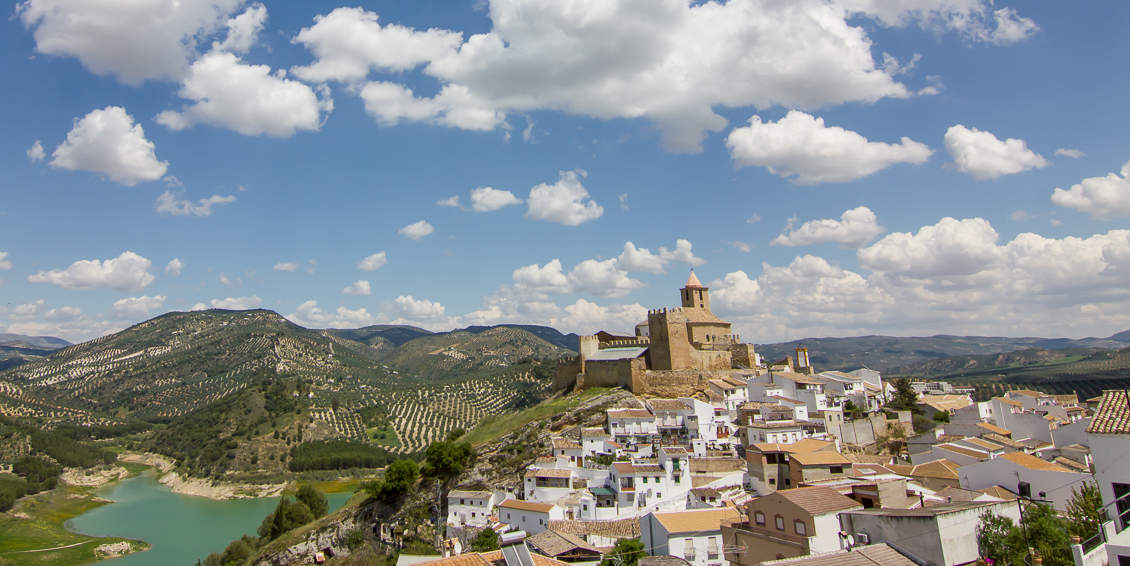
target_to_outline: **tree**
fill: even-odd
[[[1014,525],[1010,519],[990,512],[983,515],[977,528],[979,550],[983,557],[992,559],[997,563],[1018,565],[1025,564],[1029,547],[1040,553],[1046,566],[1073,566],[1073,561],[1069,547],[1070,541],[1067,529],[1067,522],[1058,517],[1054,509],[1044,504],[1032,504],[1024,509],[1021,526]]]
[[[904,410],[917,411],[917,395],[912,388],[909,379],[905,378],[894,379],[895,391],[887,406],[892,409],[897,410]]]
[[[995,514],[990,511],[982,515],[976,531],[979,552],[981,557],[990,559],[997,563],[1006,564],[1007,560],[1013,558],[1017,550],[1025,550],[1015,548],[1017,542],[1013,536],[1014,532],[1018,532],[1011,519],[1007,517]],[[1022,538],[1019,543],[1023,545]]]
[[[324,494],[309,484],[304,484],[298,488],[296,495],[296,499],[307,506],[314,518],[319,518],[325,515],[328,511],[328,501]]]
[[[419,469],[415,461],[408,459],[402,459],[394,462],[386,468],[384,476],[382,480],[367,483],[364,488],[371,496],[386,504],[393,504],[407,494],[419,477]]]
[[[426,479],[433,481],[435,492],[433,511],[435,530],[435,545],[437,549],[442,548],[442,539],[444,520],[447,514],[447,497],[455,481],[475,460],[475,452],[469,441],[458,442],[449,436],[448,440],[431,443],[425,451],[424,462],[420,470],[421,475]]]
[[[938,411],[933,414],[932,419],[940,423],[950,423],[950,414],[946,411]]]
[[[637,539],[619,539],[610,553],[604,556],[599,566],[637,566],[639,559],[646,556],[645,548],[642,542]]]
[[[1073,489],[1071,498],[1068,503],[1065,513],[1069,535],[1076,536],[1085,541],[1093,537],[1100,531],[1102,523],[1106,520],[1106,514],[1104,509],[1100,491],[1096,485],[1091,483],[1085,483],[1077,490]]]
[[[304,502],[291,500],[283,496],[279,501],[275,511],[265,517],[257,531],[260,537],[268,541],[273,540],[289,530],[313,521],[314,516]]]
[[[471,543],[470,546],[471,551],[478,552],[487,552],[499,549],[498,539],[498,535],[493,529],[488,527],[478,533]]]
[[[1027,538],[1030,546],[1036,549],[1043,558],[1043,563],[1047,566],[1073,566],[1074,562],[1070,550],[1070,538],[1067,521],[1061,518],[1051,506],[1041,503],[1030,506],[1024,510],[1023,519],[1023,525],[1027,532]]]
[[[843,404],[842,408],[846,417],[852,419],[857,419],[862,417],[865,413],[864,409],[857,406],[853,401],[849,400]]]

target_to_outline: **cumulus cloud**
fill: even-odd
[[[0,270],[10,270],[12,267],[12,262],[8,259],[9,252],[0,252]]]
[[[12,308],[9,317],[13,319],[17,319],[21,320],[33,318],[39,313],[46,303],[44,299],[39,299],[34,302],[19,304]]]
[[[1057,148],[1054,153],[1057,156],[1061,156],[1076,159],[1083,157],[1086,154],[1082,151],[1077,149],[1067,148]]]
[[[992,28],[979,31],[979,38],[986,42],[998,45],[1011,45],[1027,39],[1039,31],[1039,27],[1032,19],[1021,16],[1010,6],[993,11],[993,16],[996,25]]]
[[[433,233],[435,228],[425,220],[421,220],[405,226],[398,230],[398,233],[408,238],[415,240],[421,239]]]
[[[198,0],[187,2],[172,0],[156,0],[124,3],[113,0],[28,0],[17,5],[16,14],[27,29],[33,30],[37,53],[77,58],[87,70],[98,75],[114,75],[122,82],[136,86],[147,79],[180,79],[189,61],[195,56],[197,39],[211,35],[223,26],[226,18],[240,7],[242,0]]]
[[[921,227],[916,234],[901,232],[889,234],[869,247],[860,249],[858,255],[861,264],[868,269],[901,274],[915,278],[923,278],[942,275],[970,275],[984,270],[1000,259],[1002,250],[996,245],[999,235],[986,219],[976,218],[957,220],[947,216],[934,225]]]
[[[39,162],[44,160],[46,156],[45,150],[41,144],[40,140],[36,140],[30,148],[26,152],[28,159],[33,162]]]
[[[726,145],[736,166],[764,166],[771,172],[800,184],[814,184],[824,182],[845,182],[862,178],[898,163],[920,164],[925,162],[933,152],[925,145],[903,136],[898,144],[870,141],[858,133],[835,126],[825,126],[823,119],[795,110],[776,122],[763,122],[759,116],[753,116],[748,126],[734,129],[726,139]]]
[[[131,251],[125,251],[116,258],[101,260],[81,260],[73,263],[65,269],[38,272],[28,277],[28,281],[34,283],[48,283],[68,289],[83,289],[106,288],[122,291],[138,291],[150,284],[155,279],[149,271],[151,261]]]
[[[440,206],[458,208],[462,208],[462,205],[460,201],[460,197],[458,195],[454,195],[436,202],[437,205]]]
[[[587,176],[586,172],[580,169],[571,171],[561,171],[557,182],[551,185],[543,183],[532,188],[527,199],[528,210],[526,216],[531,219],[547,221],[569,226],[574,226],[597,219],[603,214],[603,208],[593,200],[581,182],[581,178]]]
[[[135,319],[146,316],[163,305],[166,299],[165,295],[157,295],[155,296],[149,296],[129,297],[118,300],[113,303],[112,308],[113,314],[120,318]]]
[[[295,312],[285,317],[300,325],[313,328],[355,328],[372,324],[377,320],[364,308],[354,310],[339,306],[336,311],[328,312],[318,307],[316,300],[308,300],[300,305]]]
[[[385,251],[380,251],[364,258],[358,263],[357,268],[364,271],[375,271],[384,266],[387,262],[387,256]]]
[[[298,264],[294,262],[282,262],[278,263],[273,266],[274,271],[287,272],[295,272],[298,268]]]
[[[192,311],[205,310],[209,308],[217,309],[236,310],[245,310],[257,308],[262,304],[262,299],[256,295],[250,296],[220,298],[210,300],[208,304],[202,303],[198,303],[193,306]]]
[[[485,187],[479,187],[471,190],[470,195],[472,210],[476,212],[487,212],[496,210],[508,206],[521,204],[523,202],[509,191],[497,189],[487,186]]]
[[[301,29],[294,42],[304,45],[317,59],[313,64],[294,68],[293,73],[304,80],[315,82],[335,81],[354,82],[364,79],[371,70],[386,71],[405,71],[427,62],[453,54],[462,42],[462,33],[434,29],[419,31],[395,24],[381,25],[377,14],[353,7],[338,7],[328,14],[315,16],[314,25]]]
[[[175,277],[179,277],[183,269],[184,263],[180,258],[174,258],[169,261],[165,268],[165,272]]]
[[[203,56],[192,64],[181,86],[179,97],[194,102],[180,111],[166,110],[156,116],[157,122],[173,130],[182,130],[198,124],[206,124],[231,130],[247,136],[268,135],[281,138],[289,138],[299,131],[319,131],[324,118],[334,107],[327,87],[316,91],[306,84],[285,78],[285,71],[272,73],[269,66],[243,64],[237,55],[228,52],[214,51]]]
[[[732,247],[736,250],[743,253],[749,253],[752,251],[752,247],[749,243],[740,241],[730,241],[726,244]]]
[[[1108,219],[1130,215],[1130,160],[1116,173],[1109,173],[1105,176],[1087,178],[1067,189],[1055,188],[1050,201],[1058,206],[1077,209],[1099,219]]]
[[[771,245],[800,246],[831,242],[850,248],[861,248],[884,231],[883,227],[879,225],[875,213],[865,206],[860,206],[844,212],[839,219],[823,219],[807,221],[795,229],[791,225],[771,242]]]
[[[171,191],[165,191],[156,200],[154,205],[156,212],[178,216],[211,216],[214,206],[231,203],[237,199],[234,195],[214,195],[194,202],[190,200],[182,199],[176,194]]]
[[[398,297],[393,301],[397,312],[403,319],[423,321],[433,321],[446,318],[445,308],[441,303],[422,299],[417,299],[410,295],[403,295]]]
[[[167,171],[168,163],[157,159],[154,144],[146,138],[143,129],[124,108],[117,106],[94,110],[75,122],[65,141],[54,150],[50,164],[54,168],[85,171],[103,174],[119,184],[133,187],[138,181],[158,181]]]
[[[663,273],[667,264],[673,261],[684,263],[693,267],[705,264],[705,260],[693,254],[691,241],[684,239],[677,239],[675,250],[670,250],[665,247],[660,247],[658,253],[652,253],[648,248],[639,248],[632,242],[626,242],[623,249],[617,260],[617,267],[629,272]]]
[[[647,318],[647,309],[638,303],[630,304],[600,305],[582,298],[577,300],[572,304],[565,306],[561,314],[552,318],[549,322],[556,328],[562,328],[568,331],[591,334],[601,330],[611,330],[621,332],[633,331],[635,324]]]
[[[439,82],[438,95],[420,98],[403,84],[371,81],[360,92],[368,111],[383,125],[415,121],[468,129],[511,128],[506,117],[544,109],[603,119],[642,118],[657,124],[669,151],[699,151],[705,132],[720,131],[727,123],[714,107],[780,106],[809,108],[911,96],[912,92],[872,58],[872,40],[854,20],[861,16],[891,27],[912,24],[956,30],[973,40],[1006,42],[1024,20],[1013,13],[993,15],[986,0],[928,0],[913,3],[866,0],[767,2],[758,0],[718,3],[591,0],[583,3],[496,1],[489,3],[491,30],[464,38],[459,33],[436,29],[420,30],[379,23],[377,15],[357,8],[337,8],[300,32],[295,40],[309,48],[316,60],[293,72],[310,81],[336,80],[356,85],[375,72],[383,74],[417,69]]]
[[[267,20],[267,9],[262,3],[255,3],[242,13],[226,21],[227,35],[223,41],[213,43],[213,49],[238,53],[246,53],[256,43],[257,39]]]
[[[371,295],[371,285],[369,281],[365,280],[358,280],[342,289],[342,293],[346,294],[360,296],[367,296]]]
[[[971,174],[978,180],[995,179],[1005,175],[1018,173],[1032,169],[1045,167],[1048,163],[1044,157],[1028,149],[1024,140],[1011,138],[1002,141],[990,132],[966,127],[958,123],[947,130],[944,137],[945,146],[952,157],[957,170]]]
[[[617,297],[626,295],[633,290],[645,286],[641,281],[631,278],[626,271],[620,268],[617,259],[611,259],[600,261],[592,259],[587,259],[575,265],[568,275],[570,292],[591,294],[600,296]]]

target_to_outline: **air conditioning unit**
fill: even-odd
[[[854,535],[855,541],[857,545],[867,545],[871,544],[870,538],[867,533],[858,533]]]

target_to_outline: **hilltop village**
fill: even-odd
[[[519,486],[465,485],[450,491],[447,503],[447,557],[429,563],[444,565],[552,566],[562,563],[635,563],[625,555],[635,540],[643,544],[639,564],[712,566],[797,565],[971,565],[999,550],[978,543],[985,516],[1019,526],[1041,507],[1063,515],[1083,486],[1097,485],[1108,515],[1095,537],[1073,539],[1061,548],[1037,549],[1080,564],[1116,564],[1130,546],[1130,532],[1122,531],[1130,516],[1122,497],[1130,491],[1130,463],[1121,458],[1130,451],[1130,409],[1125,391],[1111,391],[1091,400],[1020,389],[977,403],[968,391],[943,382],[890,382],[874,370],[822,371],[811,364],[805,348],[782,360],[765,360],[731,332],[731,325],[711,313],[709,291],[693,273],[680,291],[680,307],[652,310],[629,337],[602,332],[582,338],[579,358],[561,366],[554,383],[560,389],[618,386],[633,392],[626,401],[585,422],[546,437],[539,458],[525,470]],[[498,534],[502,552],[476,553],[464,547],[487,528]]]

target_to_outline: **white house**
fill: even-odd
[[[498,505],[499,521],[510,526],[512,530],[521,530],[531,534],[537,534],[547,529],[550,520],[561,520],[565,517],[563,510],[555,504],[508,499]]]
[[[569,494],[573,490],[572,471],[568,469],[546,468],[530,468],[524,475],[524,498],[528,500],[545,502],[554,501]]]
[[[606,412],[608,424],[608,431],[617,442],[647,442],[654,436],[658,435],[655,415],[646,409],[611,409]]]
[[[584,459],[584,452],[581,444],[566,438],[555,437],[551,439],[552,452],[557,461],[558,465],[565,466],[582,466]]]
[[[721,527],[723,521],[741,519],[738,510],[731,508],[650,513],[640,519],[641,539],[647,553],[652,556],[670,555],[680,558],[695,566],[723,566],[726,560],[723,554]]]
[[[728,411],[736,411],[739,406],[748,400],[748,391],[746,381],[730,376],[724,376],[718,379],[713,379],[709,381],[710,390],[716,393],[721,399],[722,406]]]
[[[1108,536],[1106,546],[1109,563],[1113,565],[1130,563],[1130,518],[1130,456],[1130,402],[1124,390],[1106,390],[1087,431],[1095,469],[1094,479],[1098,485],[1108,516],[1113,519],[1110,529],[1114,536]]]
[[[489,517],[503,497],[489,491],[479,490],[451,490],[448,496],[448,525],[459,527],[469,526],[474,527],[485,527],[490,525]]]
[[[999,485],[1015,491],[1026,497],[1048,501],[1058,510],[1064,510],[1072,495],[1072,488],[1078,488],[1084,481],[1091,481],[1091,475],[1071,470],[1057,463],[1049,462],[1022,452],[1011,452],[993,459],[962,466],[958,470],[960,486],[966,489],[977,490]]]
[[[771,372],[764,376],[759,376],[750,380],[747,386],[749,393],[749,399],[755,401],[767,401],[769,396],[777,395],[802,401],[807,404],[809,412],[814,412],[828,408],[825,392],[826,379],[816,376],[791,372]]]

